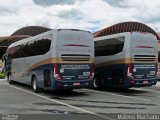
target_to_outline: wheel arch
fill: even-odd
[[[94,77],[98,77],[100,80],[101,78],[98,72],[95,72],[95,73]]]

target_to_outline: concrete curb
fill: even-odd
[[[160,81],[158,81],[156,85],[156,87],[160,87]]]

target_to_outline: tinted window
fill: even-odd
[[[12,58],[17,58],[28,57],[33,56],[42,55],[46,53],[50,50],[51,40],[49,39],[39,39],[41,40],[37,40],[30,43],[28,42],[25,44],[19,45],[9,49],[8,51],[9,55],[10,53]]]
[[[8,54],[10,57],[11,58],[19,58],[20,56],[20,45],[16,46],[15,46],[11,48],[10,48],[7,50]]]
[[[113,55],[118,53],[122,51],[123,50],[124,42],[125,41],[117,39],[113,38],[115,39],[110,39],[104,40],[101,42],[102,41],[95,42],[95,56],[104,56]]]

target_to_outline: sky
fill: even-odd
[[[132,21],[140,22],[146,24],[157,32],[160,32],[160,0],[0,0],[0,36],[6,36],[10,35],[17,30],[23,27],[28,26],[42,26],[47,27],[52,29],[65,28],[70,28],[86,30],[93,32],[110,26],[121,22]]]

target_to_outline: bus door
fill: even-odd
[[[49,69],[44,69],[43,71],[44,83],[44,87],[51,87],[51,70]]]

